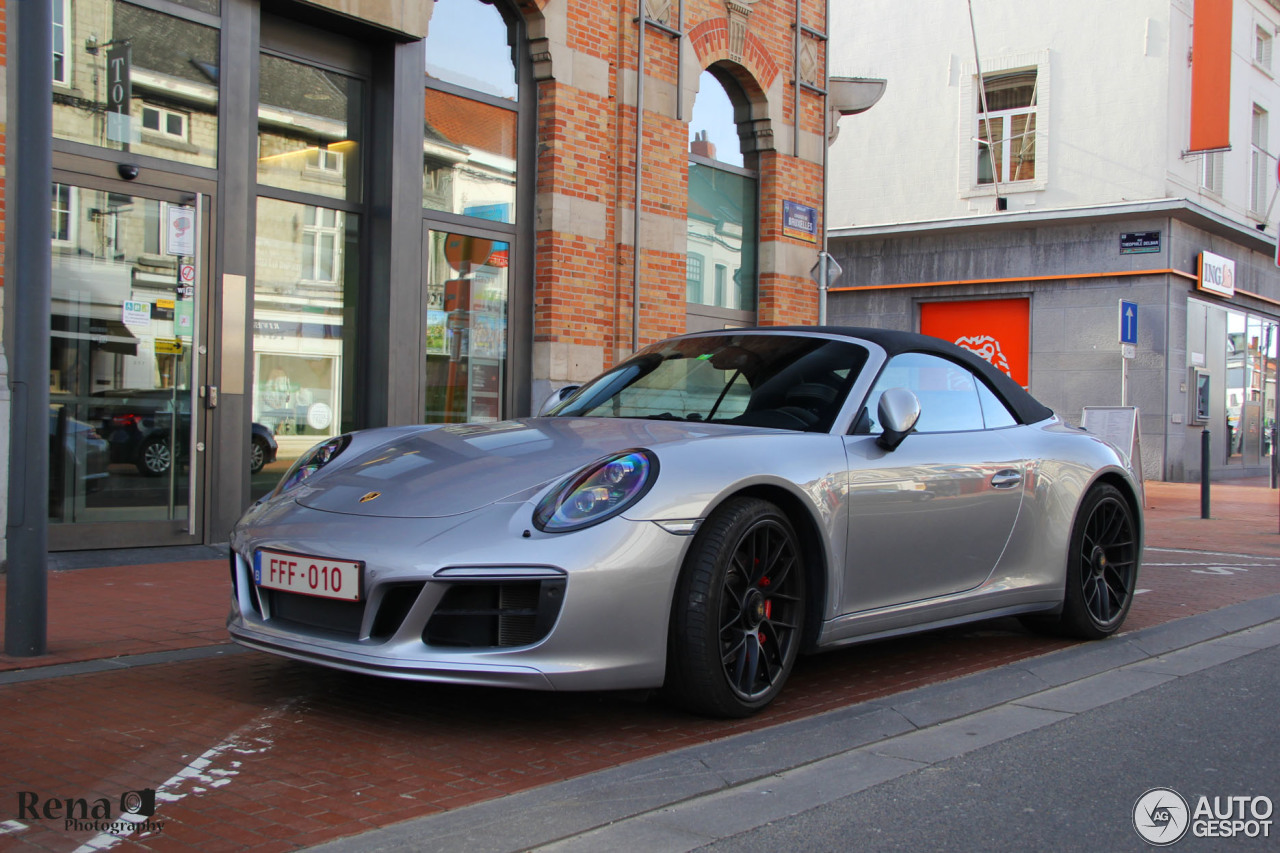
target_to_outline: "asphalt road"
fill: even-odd
[[[1172,830],[1191,828],[1172,850],[1277,850],[1280,792],[1280,735],[1280,594],[1251,601],[851,707],[686,749],[497,800],[369,832],[317,848],[328,853],[390,853],[394,851],[543,851],[547,853],[596,853],[601,850],[688,851],[1004,850],[1115,851],[1151,849],[1135,829],[1134,808],[1150,789],[1170,788],[1187,800],[1185,811],[1158,795],[1172,816]],[[1271,820],[1246,829],[1268,837],[1196,838],[1196,810],[1203,795],[1211,808],[1238,808],[1243,796],[1247,817]],[[1149,829],[1154,811],[1141,812]]]
[[[760,853],[852,850],[901,851],[944,850],[1113,851],[1150,849],[1135,830],[1132,815],[1137,799],[1154,787],[1170,788],[1183,796],[1194,816],[1200,796],[1224,798],[1229,796],[1268,797],[1272,804],[1280,802],[1280,752],[1277,748],[1280,695],[1280,647],[1271,647],[1010,739],[698,849],[718,853]],[[1280,815],[1250,801],[1242,830],[1258,837],[1195,837],[1208,821],[1193,821],[1190,831],[1170,847],[1178,851],[1273,850],[1280,848]],[[1186,812],[1175,808],[1162,836],[1173,839],[1185,824]],[[1256,819],[1254,812],[1269,814],[1269,827]],[[1229,812],[1225,798],[1216,803],[1222,814]],[[1239,803],[1229,809],[1239,819]]]

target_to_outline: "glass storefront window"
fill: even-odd
[[[511,47],[514,37],[512,31],[494,6],[480,0],[442,0],[434,3],[426,40],[426,74],[430,77],[498,97],[513,100],[517,98],[516,72]]]
[[[219,31],[118,0],[78,0],[74,4],[55,0],[55,29],[53,73],[53,133],[56,138],[211,168],[217,166]]]
[[[195,262],[187,245],[166,240],[165,223],[195,222],[195,209],[166,202],[64,184],[52,185],[52,315],[50,320],[49,519],[56,523],[167,521],[187,517],[191,478],[192,399],[197,285],[180,285],[180,265]]]
[[[258,181],[266,185],[331,198],[359,201],[361,196],[361,158],[363,127],[364,84],[357,79],[269,54],[262,54],[260,63],[259,90]]]
[[[328,208],[261,197],[258,201],[255,276],[253,303],[253,361],[252,418],[274,432],[279,448],[277,461],[254,476],[251,494],[256,498],[270,489],[296,457],[318,441],[352,428],[356,333],[356,305],[358,294],[358,215]]]
[[[689,170],[688,254],[699,257],[698,279],[687,278],[687,302],[727,309],[753,311],[756,307],[756,259],[757,219],[756,182],[752,178],[712,166],[690,162]]]
[[[423,207],[505,223],[513,223],[516,193],[516,155],[517,113],[511,109],[461,97],[427,87],[424,92],[426,110],[423,167]]]
[[[426,374],[424,423],[492,422],[506,417],[504,406],[507,363],[506,342],[507,336],[509,243],[464,235],[429,231],[430,250],[425,293]]]

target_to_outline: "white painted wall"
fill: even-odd
[[[1189,198],[1241,222],[1254,223],[1248,214],[1252,104],[1272,110],[1270,149],[1280,152],[1280,83],[1252,63],[1255,25],[1280,26],[1280,12],[1267,0],[1238,0],[1234,3],[1231,150],[1225,156],[1225,186],[1221,198],[1201,191],[1201,155],[1183,156],[1189,133],[1191,3],[1183,0],[1074,0],[1070,3],[1029,0],[971,0],[983,72],[1042,56],[1036,182],[1000,185],[1011,211],[1046,210],[1170,198]],[[867,113],[843,119],[830,158],[830,221],[833,228],[954,218],[995,212],[994,190],[974,187],[971,162],[976,123],[973,49],[967,3],[930,0],[863,0],[831,4],[831,74],[886,78],[889,84],[882,100]],[[1276,40],[1275,74],[1280,75],[1280,35]],[[1279,204],[1270,221],[1280,219]]]

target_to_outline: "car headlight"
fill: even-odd
[[[658,473],[658,459],[647,449],[631,449],[597,460],[559,483],[536,507],[533,519],[535,526],[545,532],[567,532],[594,525],[618,514],[641,498],[652,485]]]
[[[342,453],[351,442],[351,435],[343,434],[326,440],[316,445],[298,458],[284,475],[273,493],[278,495],[295,487],[310,477]]]

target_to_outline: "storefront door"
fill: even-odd
[[[425,355],[423,423],[493,422],[506,417],[505,404],[507,380],[507,331],[509,292],[508,269],[511,244],[498,235],[479,232],[446,232],[424,228],[424,297]]]
[[[216,392],[207,389],[206,306],[208,195],[55,171],[52,192],[52,287],[49,437],[49,538],[51,551],[195,543],[202,541],[206,406],[216,405]]]

